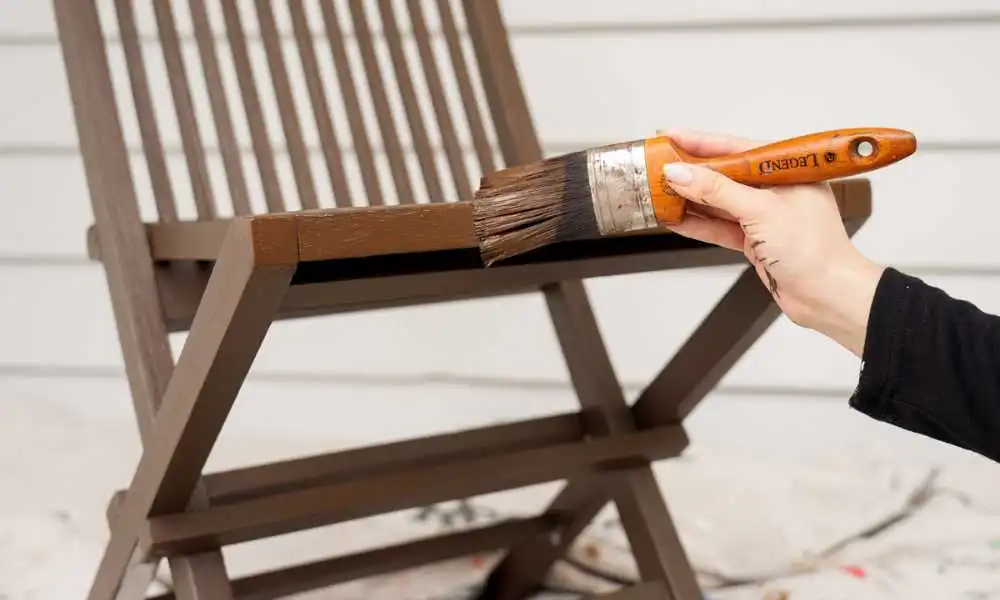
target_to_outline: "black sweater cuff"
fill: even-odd
[[[891,419],[891,401],[896,392],[897,382],[895,374],[898,370],[898,363],[901,359],[900,350],[905,342],[905,318],[913,295],[911,278],[892,268],[886,268],[878,282],[869,316],[862,358],[862,365],[858,384],[850,400],[850,406],[874,418],[881,420]]]

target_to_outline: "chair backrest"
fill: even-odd
[[[482,174],[492,171],[499,157],[508,165],[536,160],[541,154],[496,0],[287,0],[287,4],[261,0],[152,0],[133,5],[132,0],[52,0],[99,246],[140,429],[148,429],[174,367],[158,278],[168,271],[153,264],[143,221],[207,220],[230,213],[269,212],[314,206],[355,205],[419,201],[422,189],[426,199],[468,198],[476,174],[457,158],[470,145]],[[334,141],[354,144],[353,159]],[[311,161],[310,143],[321,149],[321,158]],[[397,122],[410,124],[407,137]],[[403,118],[391,111],[403,104]],[[416,152],[403,154],[406,143]]]
[[[480,176],[500,166],[537,159],[540,153],[497,0],[154,0],[74,0],[75,20],[63,19],[59,33],[64,44],[88,46],[87,63],[68,60],[67,68],[84,69],[93,83],[110,85],[122,140],[104,137],[103,144],[124,145],[133,195],[145,221],[207,220],[225,216],[328,207],[371,206],[470,199]],[[86,103],[74,92],[78,125],[110,107]],[[96,213],[98,230],[107,228]]]

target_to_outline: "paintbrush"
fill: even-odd
[[[689,203],[669,186],[662,171],[665,164],[678,161],[706,166],[736,181],[751,186],[807,184],[860,174],[892,164],[914,153],[917,141],[911,132],[889,128],[860,128],[825,131],[775,142],[735,154],[708,158],[689,156],[666,135],[592,148],[505,169],[484,176],[472,204],[475,229],[485,265],[547,245],[564,241],[590,239],[660,228],[683,221]]]

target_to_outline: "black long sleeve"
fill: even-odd
[[[868,416],[941,441],[964,448],[1000,462],[1000,317],[985,313],[970,302],[954,298],[916,278],[890,268],[885,270],[877,287],[869,319],[858,386],[850,400],[850,405]]]

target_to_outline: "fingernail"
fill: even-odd
[[[684,185],[690,183],[694,177],[694,172],[688,165],[681,163],[669,163],[664,166],[664,175],[669,181]]]

